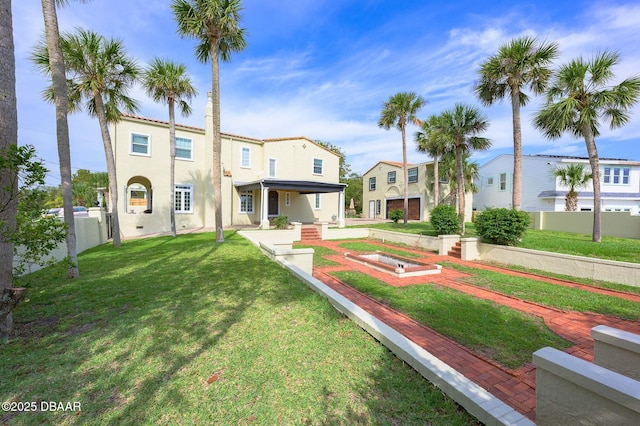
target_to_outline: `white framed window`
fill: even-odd
[[[285,193],[285,206],[289,206],[291,205],[290,202],[291,202],[290,193]]]
[[[254,199],[252,191],[240,191],[240,212],[249,214],[254,212]]]
[[[175,187],[175,204],[174,209],[175,213],[193,213],[193,185],[183,184],[176,184]]]
[[[179,137],[175,137],[176,159],[182,159],[193,160],[193,146],[192,139],[185,138]]]
[[[620,185],[628,185],[630,182],[630,168],[626,167],[605,167],[603,177],[603,183],[607,184]]]
[[[505,173],[501,173],[499,176],[499,191],[506,191],[507,183],[507,174]]]
[[[275,178],[277,174],[277,170],[276,166],[277,164],[276,159],[270,158],[268,161],[268,176],[271,178]]]
[[[149,156],[151,155],[151,149],[150,136],[136,133],[132,133],[131,135],[130,154],[134,155]]]
[[[494,184],[494,178],[492,177],[488,177],[486,181],[487,186],[493,186]]]
[[[381,213],[381,200],[376,200],[376,204],[375,211],[376,216],[379,216]]]
[[[241,167],[244,168],[251,168],[251,149],[248,147],[242,147],[241,150]]]
[[[318,158],[314,158],[313,161],[313,174],[316,175],[322,175],[323,173],[323,160]]]
[[[372,191],[376,190],[376,177],[370,177],[369,180],[369,190]]]
[[[392,171],[387,173],[387,183],[390,184],[395,184],[396,182],[396,171]]]
[[[320,193],[316,193],[315,195],[315,199],[314,208],[317,210],[321,209],[321,195]]]
[[[419,168],[416,167],[408,169],[408,183],[417,183],[418,181],[418,169]]]

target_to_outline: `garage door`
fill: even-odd
[[[420,220],[420,198],[408,198],[408,220]],[[392,200],[386,200],[386,216],[389,220],[389,211],[397,209],[403,210],[404,206],[404,199],[396,199]]]

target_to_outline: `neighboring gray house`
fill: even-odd
[[[590,170],[588,158],[550,155],[524,155],[522,165],[522,198],[521,209],[527,211],[564,211],[566,194],[569,188],[561,185],[552,173],[556,167],[574,163],[584,163],[587,170]],[[602,205],[602,211],[627,211],[633,214],[640,214],[640,162],[623,159],[600,158],[600,170]],[[512,195],[513,154],[504,154],[496,157],[479,167],[479,177],[476,181],[479,192],[473,195],[473,210],[481,210],[494,207],[511,207]],[[578,210],[590,212],[593,208],[593,188],[591,183],[586,187],[578,190]]]

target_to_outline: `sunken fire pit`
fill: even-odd
[[[377,252],[360,254],[352,253],[345,253],[344,256],[348,259],[379,271],[385,272],[400,278],[407,277],[412,277],[433,274],[440,274],[442,267],[441,265],[424,263],[411,259],[378,251]]]

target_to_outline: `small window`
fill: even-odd
[[[268,174],[270,178],[275,178],[276,176],[276,159],[274,159],[270,158],[269,161],[268,170]]]
[[[137,134],[131,134],[131,140],[130,153],[136,155],[141,155],[150,156],[150,145],[149,136],[145,135]]]
[[[175,142],[176,154],[176,158],[182,159],[193,160],[192,149],[192,140],[187,138],[176,137]]]
[[[605,167],[603,175],[603,183],[607,184],[620,185],[628,185],[630,182],[630,168],[626,167]]]
[[[492,177],[488,177],[486,181],[487,186],[493,186],[494,184],[494,178]]]
[[[316,193],[315,196],[315,206],[314,206],[316,210],[319,210],[321,207],[321,195],[320,193]]]
[[[193,185],[175,185],[175,206],[174,211],[177,213],[193,213]]]
[[[253,191],[240,191],[240,212],[249,214],[254,212],[254,208]]]
[[[290,206],[290,193],[285,193],[285,206]]]
[[[392,172],[388,172],[387,179],[387,183],[390,184],[395,184],[396,182],[396,171],[390,171]]]
[[[376,213],[375,211],[376,216],[379,216],[381,213],[381,200],[376,200],[376,209],[375,207]]]
[[[499,190],[502,191],[506,191],[507,181],[507,174],[505,173],[501,173],[499,177],[500,179],[499,186]]]
[[[376,190],[376,177],[370,177],[369,180],[369,190],[372,191]]]
[[[408,169],[408,183],[414,183],[418,182],[418,169],[417,167],[413,167],[415,168]]]
[[[241,150],[241,167],[244,168],[251,168],[251,151],[249,147],[242,147]]]
[[[323,173],[323,161],[322,159],[314,158],[313,163],[313,174],[318,175],[322,175]]]

